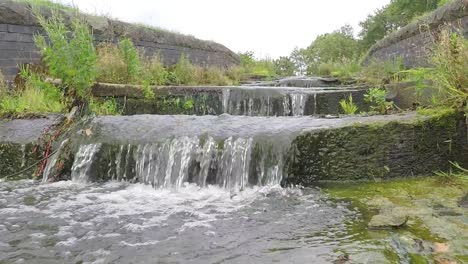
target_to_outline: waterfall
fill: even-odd
[[[283,149],[272,144],[256,144],[252,138],[237,138],[231,137],[218,141],[211,137],[190,137],[186,136],[171,138],[158,142],[136,145],[102,146],[98,144],[84,145],[78,149],[72,169],[72,180],[81,182],[93,180],[91,173],[101,179],[105,178],[112,180],[144,183],[159,188],[180,188],[187,182],[196,184],[201,187],[209,185],[216,185],[234,191],[241,190],[250,185],[262,184],[279,184],[282,178],[283,172],[282,157]],[[98,164],[91,169],[91,164],[94,160],[98,160]],[[107,174],[104,178],[100,173]]]
[[[44,183],[48,182],[49,179],[52,173],[53,174],[54,173],[54,169],[61,152],[64,146],[68,141],[68,139],[64,140],[63,140],[60,145],[56,152],[48,159],[45,169],[44,169],[42,182]]]
[[[305,108],[305,104],[307,100],[307,95],[305,94],[291,94],[291,109],[293,116],[303,116],[305,112],[304,113]]]
[[[73,181],[81,182],[85,182],[89,181],[90,173],[90,169],[95,155],[99,150],[102,144],[89,144],[87,145],[82,145],[79,149],[75,156],[75,159],[73,164],[72,169],[71,177]]]

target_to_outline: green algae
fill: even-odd
[[[386,258],[386,263],[433,263],[437,258],[444,257],[464,263],[468,258],[468,249],[465,244],[468,237],[467,208],[461,208],[458,204],[462,197],[467,193],[468,183],[461,181],[457,181],[452,184],[442,184],[438,178],[413,178],[371,183],[337,184],[321,184],[322,189],[334,199],[347,202],[350,208],[356,208],[360,213],[360,217],[348,223],[348,235],[352,236],[354,240],[360,243],[369,244],[380,249],[380,253]],[[405,227],[391,230],[371,230],[367,228],[367,224],[374,215],[378,214],[381,209],[390,206],[399,208],[405,211],[409,217],[409,221]],[[435,249],[438,242],[448,246],[448,252],[439,252]],[[349,252],[352,259],[359,256],[359,251]]]

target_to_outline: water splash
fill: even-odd
[[[90,177],[90,169],[95,155],[99,150],[101,148],[101,144],[89,144],[87,145],[82,145],[79,149],[75,156],[75,159],[73,164],[72,169],[71,177],[73,181],[80,182],[88,182]]]
[[[305,112],[305,105],[308,96],[305,94],[291,94],[291,111],[294,117],[295,116],[303,116]]]
[[[260,144],[254,142],[253,138],[238,138],[230,137],[224,140],[218,141],[209,136],[195,137],[189,137],[185,136],[168,139],[159,142],[137,145],[129,145],[107,146],[103,147],[99,144],[82,145],[75,157],[75,161],[72,168],[72,180],[81,182],[94,180],[91,174],[102,179],[143,183],[151,185],[157,188],[181,188],[186,182],[193,183],[202,188],[212,184],[233,191],[241,190],[250,185],[279,184],[283,175],[283,148],[267,143]],[[99,166],[90,167],[94,160],[98,160]],[[108,174],[102,178],[102,171]],[[105,163],[107,168],[103,167]]]
[[[62,141],[59,147],[55,153],[48,159],[45,169],[44,169],[42,182],[44,183],[48,182],[49,179],[52,173],[54,173],[54,169],[58,159],[60,155],[62,150],[65,145],[65,144],[70,140],[66,139]]]

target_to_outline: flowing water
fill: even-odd
[[[340,263],[349,256],[353,263],[394,263],[387,255],[392,244],[363,236],[362,220],[361,213],[348,202],[332,199],[319,188],[280,187],[281,180],[285,177],[284,162],[292,140],[303,131],[354,124],[359,118],[335,119],[319,119],[308,117],[245,117],[224,115],[220,116],[143,116],[99,117],[86,124],[72,140],[78,142],[75,153],[69,181],[47,183],[49,172],[60,156],[54,154],[45,170],[43,181],[0,182],[0,263],[272,263]],[[294,96],[288,107],[294,115],[302,116],[306,97],[299,94]],[[383,117],[369,117],[366,122],[372,122]],[[67,141],[58,147],[58,154]],[[404,118],[388,116],[384,119]]]
[[[49,184],[39,184],[30,180],[0,184],[0,262],[35,263],[197,263],[262,263],[266,262],[299,263],[327,263],[337,258],[340,244],[353,243],[352,237],[347,234],[347,221],[359,215],[354,211],[346,208],[344,204],[332,202],[317,189],[284,189],[278,186],[252,187],[235,194],[226,189],[215,186],[200,187],[192,184],[184,184],[179,188],[154,188],[147,185],[118,182],[98,183],[61,182]]]

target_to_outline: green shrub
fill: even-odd
[[[141,79],[142,69],[142,65],[140,60],[140,56],[138,51],[131,40],[127,38],[123,38],[125,39],[120,40],[118,44],[120,55],[126,67],[126,81],[129,83],[138,83]]]
[[[97,46],[97,82],[113,83],[124,84],[128,82],[127,77],[127,67],[123,59],[117,46],[113,44],[106,43],[102,43]]]
[[[117,102],[112,98],[103,100],[95,99],[91,99],[89,103],[89,104],[91,111],[97,115],[118,115],[121,113],[119,112]]]
[[[23,68],[21,73],[22,77],[26,80],[25,85],[25,89],[14,94],[8,94],[3,97],[0,102],[0,111],[1,115],[17,116],[22,114],[43,113],[60,113],[65,111],[66,107],[66,100],[63,96],[63,93],[56,87],[50,83],[44,81],[36,74],[30,73],[27,68]]]
[[[8,90],[7,89],[5,78],[1,71],[0,72],[0,99],[4,96],[6,96]]]
[[[195,83],[198,84],[210,85],[223,86],[228,85],[232,83],[222,70],[216,67],[196,67],[195,74],[196,74]]]
[[[187,56],[183,53],[182,53],[176,65],[174,66],[173,73],[176,77],[175,80],[177,85],[190,85],[194,84],[196,76],[195,69],[195,68],[190,62]]]
[[[168,81],[168,72],[163,63],[162,60],[159,55],[155,55],[150,60],[146,62],[145,69],[145,73],[146,77],[151,85],[163,85],[167,83]]]
[[[348,78],[357,77],[358,74],[362,71],[362,67],[359,60],[357,59],[350,59],[345,57],[340,60],[336,62],[333,63],[333,69],[331,73],[332,76],[342,78]]]
[[[52,76],[61,80],[63,89],[66,89],[68,95],[80,101],[85,101],[90,95],[92,85],[95,81],[97,73],[96,68],[96,52],[93,43],[93,37],[87,24],[78,18],[74,17],[71,21],[70,30],[65,25],[63,20],[59,15],[55,13],[50,17],[46,18],[36,11],[36,16],[38,21],[49,37],[48,41],[41,35],[35,36],[35,42],[43,56],[43,60]]]
[[[364,82],[377,86],[381,86],[387,84],[399,81],[399,77],[398,73],[404,70],[404,67],[402,58],[398,58],[394,60],[384,61],[378,61],[374,60],[372,61],[362,68],[361,77]]]
[[[350,94],[348,98],[348,100],[344,99],[339,102],[341,107],[345,114],[349,115],[353,115],[358,111],[358,107],[353,103],[353,98],[351,94]]]
[[[380,112],[382,114],[386,114],[388,110],[389,110],[393,107],[393,103],[391,102],[387,102],[386,99],[386,95],[387,93],[385,89],[376,88],[372,88],[368,90],[367,94],[364,95],[365,101],[372,104],[371,109],[374,111]]]
[[[456,162],[450,162],[450,168],[449,172],[439,172],[435,175],[439,176],[439,180],[443,183],[447,184],[448,183],[452,183],[456,181],[457,180],[468,182],[468,169],[463,168],[463,167]]]
[[[442,102],[457,108],[462,108],[466,107],[468,99],[468,40],[463,37],[463,35],[457,33],[453,33],[446,29],[441,32],[436,43],[431,61],[434,68],[429,77],[429,78],[435,85],[440,90],[440,94],[442,98]]]

